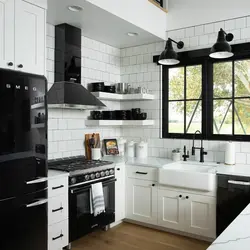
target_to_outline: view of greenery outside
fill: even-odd
[[[184,133],[184,119],[186,119],[186,124],[185,133],[193,133],[197,130],[201,130],[201,124],[202,102],[201,98],[202,88],[202,65],[196,65],[194,66],[189,66],[185,67],[173,68],[169,69],[169,133]],[[184,95],[185,91],[184,80],[186,80],[186,95]],[[186,76],[186,79],[183,78]],[[186,69],[186,75],[185,71]]]
[[[213,68],[213,106],[214,112],[213,119],[213,134],[224,134],[233,135],[233,116],[234,118],[234,135],[250,135],[250,60],[240,60],[233,62],[222,62],[214,63]],[[202,86],[202,66],[200,65],[193,66],[172,68],[169,69],[169,133],[194,133],[197,129],[201,130],[201,124],[202,102],[201,98]],[[184,78],[186,74],[186,96],[184,89]],[[184,119],[186,119],[186,127],[184,131]],[[233,104],[234,106],[234,114],[233,111]]]

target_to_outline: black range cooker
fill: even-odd
[[[114,163],[107,161],[102,161],[86,160],[84,156],[76,156],[78,157],[63,158],[49,161],[49,168],[55,170],[64,171],[69,173],[69,230],[70,242],[72,242],[97,228],[104,228],[115,221],[115,167]],[[98,182],[102,182],[105,202],[105,212],[95,217],[91,212],[90,203],[91,184],[97,183]]]

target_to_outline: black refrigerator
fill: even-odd
[[[32,75],[20,72],[0,69],[0,225],[1,229],[0,240],[0,250],[47,250],[47,164],[47,110],[46,99],[47,83],[45,78],[41,76]]]

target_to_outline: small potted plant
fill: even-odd
[[[172,160],[176,162],[176,161],[180,161],[181,156],[180,149],[178,148],[174,149],[172,151]]]

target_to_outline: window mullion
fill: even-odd
[[[186,100],[187,96],[186,81],[186,65],[184,68],[184,134],[188,133],[187,132],[186,123],[187,122],[186,119]]]
[[[234,100],[235,94],[235,61],[232,61],[232,134],[234,137],[235,133],[235,98]]]

